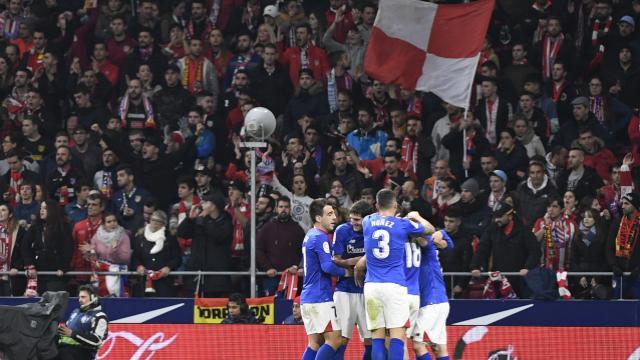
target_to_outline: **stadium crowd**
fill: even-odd
[[[640,33],[634,29],[640,18],[640,0],[498,0],[480,57],[469,111],[449,105],[434,95],[379,82],[366,76],[363,65],[377,10],[376,2],[352,0],[192,0],[188,1],[112,0],[0,0],[0,136],[2,140],[0,167],[0,271],[0,296],[32,295],[48,290],[75,290],[89,281],[99,287],[101,296],[192,296],[197,286],[202,296],[225,297],[234,292],[249,294],[247,277],[207,276],[198,284],[197,278],[169,276],[175,270],[242,271],[249,268],[250,212],[257,213],[257,267],[268,274],[259,280],[261,296],[275,293],[281,271],[299,274],[302,240],[310,228],[309,205],[314,198],[325,197],[337,208],[338,223],[349,221],[349,207],[360,199],[373,204],[378,189],[394,189],[405,212],[413,210],[450,234],[456,248],[440,255],[444,271],[472,272],[473,277],[456,277],[448,289],[452,297],[508,297],[511,287],[519,297],[529,293],[519,277],[510,277],[488,295],[479,271],[526,272],[541,267],[555,271],[612,272],[613,276],[569,277],[569,288],[577,299],[618,297],[621,283],[625,298],[640,298],[640,197],[634,184],[640,159]],[[244,115],[258,105],[270,109],[279,123],[266,148],[258,149],[256,209],[249,208],[249,152],[242,147]],[[136,270],[141,276],[65,276],[65,271]],[[38,271],[55,271],[57,275],[38,275]]]

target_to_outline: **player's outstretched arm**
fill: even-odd
[[[428,221],[421,216],[420,215],[417,211],[413,211],[409,213],[408,213],[406,217],[408,219],[419,223],[423,226],[425,230],[424,234],[431,234],[435,232],[436,230],[434,226]]]

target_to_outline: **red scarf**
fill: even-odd
[[[0,224],[0,271],[6,271],[10,270],[11,263],[12,247],[12,237],[8,230],[7,226],[3,224]],[[0,279],[4,280],[8,280],[7,276],[3,274]]]
[[[547,79],[551,77],[551,70],[557,59],[557,56],[562,45],[564,40],[564,34],[559,34],[554,41],[550,36],[545,36],[544,40],[543,57],[542,59],[543,63],[543,76]]]
[[[616,257],[621,257],[626,259],[630,259],[636,245],[637,245],[638,231],[640,223],[640,211],[636,211],[630,219],[625,216],[622,217],[617,235],[615,241],[615,245]]]
[[[201,56],[194,60],[189,56],[185,58],[185,63],[182,76],[182,85],[188,89],[192,94],[197,94],[202,90],[203,86],[204,58]]]
[[[402,143],[401,156],[401,170],[408,174],[410,177],[414,178],[416,171],[418,150],[418,146],[417,139],[413,139],[408,136],[405,136]]]
[[[20,188],[23,181],[22,176],[22,172],[18,172],[11,170],[10,173],[10,184],[7,190],[12,196],[10,198],[10,202],[11,206],[15,206],[20,200],[19,196],[20,192]]]
[[[556,103],[558,102],[562,93],[563,93],[566,86],[566,81],[562,80],[558,86],[555,81],[554,83],[553,81],[552,88],[552,100]]]

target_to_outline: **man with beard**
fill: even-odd
[[[640,196],[634,192],[630,192],[622,197],[622,211],[623,215],[620,220],[613,224],[609,236],[607,256],[607,260],[613,271],[614,275],[614,284],[619,284],[619,286],[614,285],[614,298],[640,298],[640,246],[637,245],[640,241]],[[629,277],[623,276],[623,272],[632,272]]]
[[[538,266],[540,259],[540,247],[530,229],[524,227],[520,221],[515,216],[513,208],[509,204],[501,203],[494,212],[492,223],[482,235],[475,254],[471,262],[472,276],[479,277],[483,271],[519,272],[524,277],[529,270]],[[523,297],[521,277],[509,277],[509,281],[518,296]],[[491,267],[487,266],[491,257]]]
[[[217,98],[218,92],[218,81],[215,69],[211,61],[202,55],[203,47],[202,41],[198,38],[193,38],[189,40],[189,46],[190,54],[178,60],[177,65],[180,69],[180,74],[182,74],[182,85],[190,92],[195,95],[204,90],[210,92]]]
[[[123,129],[129,130],[133,129],[154,128],[156,127],[154,116],[154,110],[150,99],[145,96],[142,92],[142,84],[141,80],[137,78],[132,78],[128,83],[127,94],[122,98],[119,109],[119,115],[121,119]]]
[[[136,217],[142,216],[143,210],[143,205],[145,200],[150,197],[149,193],[143,188],[136,186],[135,177],[132,168],[121,164],[116,170],[117,184],[120,189],[114,195],[112,203],[112,210],[116,215],[119,224],[128,230],[133,233],[137,230],[133,226],[136,222]]]
[[[557,17],[550,17],[547,23],[547,30],[546,34],[541,40],[534,44],[531,58],[534,66],[542,71],[543,80],[547,80],[551,78],[553,65],[558,61],[567,64],[568,68],[572,68],[576,54],[573,39],[564,35],[562,27],[561,19]]]
[[[288,197],[282,196],[277,200],[276,212],[277,216],[263,226],[256,238],[256,258],[258,269],[267,272],[267,277],[263,279],[262,284],[265,296],[274,295],[278,284],[278,279],[276,275],[278,271],[289,271],[293,274],[297,274],[298,266],[301,260],[301,255],[300,250],[304,236],[304,232],[297,222],[292,219],[291,214],[291,202]]]
[[[465,215],[462,221],[462,226],[471,233],[477,236],[481,236],[484,231],[490,223],[489,215],[492,209],[487,206],[487,201],[485,195],[480,193],[479,185],[475,179],[467,179],[460,187],[460,202],[457,203],[461,210]]]
[[[84,253],[90,251],[90,243],[93,236],[97,233],[98,229],[102,223],[102,216],[106,206],[106,199],[99,194],[90,194],[87,200],[87,217],[74,225],[72,231],[72,236],[74,244],[70,268],[75,271],[88,271],[92,268]],[[85,281],[89,278],[87,276],[74,278],[72,281],[80,283]]]
[[[545,168],[543,163],[536,161],[531,161],[528,170],[529,175],[527,180],[518,185],[516,192],[520,208],[515,210],[517,210],[523,223],[526,228],[532,228],[537,218],[542,217],[544,213],[549,198],[556,195],[557,191],[550,178],[545,172]]]
[[[194,99],[192,94],[182,86],[180,82],[181,76],[181,70],[177,65],[173,64],[167,67],[164,74],[165,84],[162,89],[155,93],[153,97],[153,103],[156,104],[158,126],[161,128],[168,126],[173,129],[177,124],[179,120],[188,110],[194,103]]]
[[[270,221],[274,217],[275,201],[267,192],[263,193],[257,198],[255,210],[256,214],[256,237],[264,225]],[[250,265],[251,234],[251,223],[249,220],[244,228],[244,246],[245,252],[243,255],[242,260],[243,268],[248,269]]]
[[[68,146],[62,145],[57,148],[56,153],[55,160],[57,168],[47,175],[46,186],[47,192],[51,198],[55,199],[62,207],[75,199],[74,185],[79,181],[83,174],[81,170],[73,167],[71,163],[71,150]]]
[[[289,66],[289,74],[291,83],[295,85],[301,70],[306,69],[311,70],[312,78],[315,73],[314,79],[318,81],[322,80],[323,75],[329,72],[329,65],[325,51],[311,44],[310,39],[312,31],[311,26],[305,23],[296,26],[295,30],[296,38],[296,46],[288,48],[283,54],[280,60],[283,64]]]
[[[196,0],[191,2],[191,13],[190,20],[186,24],[186,36],[188,40],[195,39],[204,41],[206,36],[208,35],[213,27],[208,18],[207,17],[207,10],[206,6],[207,2],[202,0]]]
[[[94,187],[98,189],[103,196],[109,201],[111,200],[115,192],[117,182],[116,179],[115,169],[120,160],[112,149],[108,148],[102,152],[102,168],[95,172],[93,179]]]
[[[253,52],[251,46],[251,34],[248,32],[240,32],[236,37],[236,49],[235,54],[228,63],[225,73],[224,81],[223,85],[225,90],[230,87],[235,73],[240,69],[245,69],[249,70],[258,66],[261,61],[260,55]]]
[[[138,32],[138,45],[126,58],[123,69],[122,74],[130,79],[136,76],[137,71],[142,64],[148,64],[150,67],[153,74],[158,77],[163,73],[167,63],[167,59],[158,46],[154,44],[154,36],[149,29],[143,28]]]
[[[426,179],[430,177],[430,171],[431,159],[435,154],[435,149],[431,140],[427,135],[423,134],[422,123],[418,116],[410,115],[407,119],[407,133],[402,142],[401,157],[401,171],[405,172],[407,176],[421,183]]]

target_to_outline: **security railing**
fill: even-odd
[[[167,276],[252,276],[252,271],[171,271]],[[69,271],[63,273],[62,277],[69,276],[96,275],[129,276],[145,276],[136,271],[122,271],[118,272],[110,271]],[[443,275],[445,278],[449,278],[451,289],[455,287],[455,277],[473,277],[471,272],[444,272]],[[567,277],[586,276],[614,276],[613,272],[567,272]],[[57,271],[38,271],[37,275],[58,275]],[[523,276],[518,272],[500,272],[501,275],[508,276]],[[19,271],[15,276],[27,276],[27,271]],[[481,272],[479,277],[484,277],[489,276],[492,272]],[[255,272],[255,276],[267,276],[267,272]],[[618,282],[620,297],[622,300],[622,282]],[[0,271],[0,276],[5,275],[11,275],[11,271]],[[631,272],[624,272],[623,276],[629,276]],[[452,298],[452,292],[450,292],[448,297]],[[283,273],[278,271],[277,276]]]

